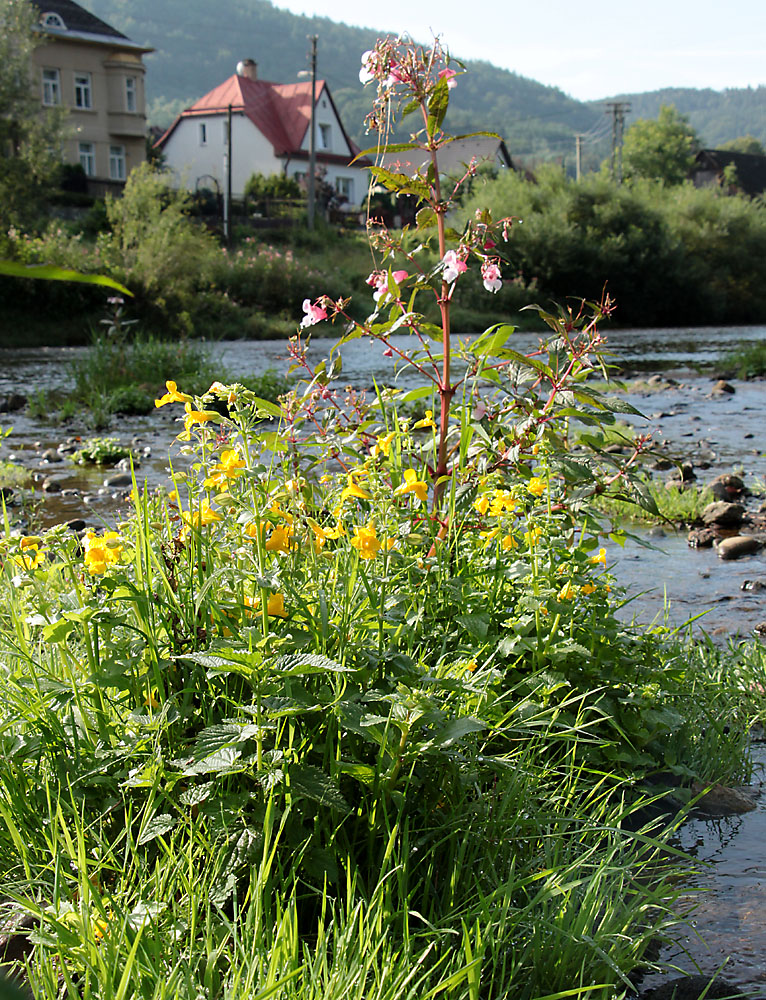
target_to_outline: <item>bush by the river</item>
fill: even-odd
[[[455,219],[467,219],[486,205],[495,215],[516,217],[512,240],[505,253],[523,285],[535,284],[542,300],[572,296],[599,300],[605,287],[619,305],[614,319],[625,327],[755,323],[766,321],[766,207],[761,199],[726,195],[716,188],[695,189],[693,185],[665,186],[661,182],[639,181],[617,186],[604,174],[589,174],[576,183],[556,167],[545,167],[531,180],[519,173],[506,171],[494,180],[479,179]]]

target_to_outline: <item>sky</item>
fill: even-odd
[[[300,14],[326,16],[333,20],[394,33],[408,32],[415,40],[424,41],[439,33],[453,55],[469,59],[482,59],[548,85],[555,85],[580,101],[622,94],[670,87],[721,88],[766,85],[766,2],[762,0],[732,0],[727,4],[705,0],[584,0],[574,3],[555,0],[482,0],[474,6],[469,0],[444,0],[426,4],[411,0],[387,0],[383,4],[366,6],[355,0],[274,0],[275,6]]]

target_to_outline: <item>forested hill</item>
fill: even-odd
[[[372,46],[380,31],[352,27],[323,18],[309,18],[278,9],[266,0],[163,0],[83,0],[85,6],[135,41],[155,47],[156,52],[146,58],[150,117],[153,124],[168,124],[174,114],[232,74],[240,58],[255,58],[261,78],[281,82],[295,81],[297,72],[308,67],[308,35],[318,35],[318,73],[327,80],[346,127],[360,145],[366,145],[362,124],[372,96],[358,82],[361,53]],[[603,120],[603,111],[572,99],[560,91],[478,60],[467,64],[469,72],[460,82],[450,108],[449,126],[452,131],[495,130],[505,138],[512,155],[527,160],[532,157],[574,157],[574,133],[588,131]]]
[[[628,126],[636,120],[656,117],[662,104],[674,105],[678,111],[686,115],[705,146],[715,148],[721,143],[749,133],[766,145],[766,85],[754,88],[732,88],[719,91],[709,89],[667,88],[652,92],[619,95],[608,100],[630,101],[632,109],[626,121]],[[594,102],[592,106],[595,112],[601,106]]]

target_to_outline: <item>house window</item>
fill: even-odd
[[[60,75],[58,69],[43,69],[42,74],[43,97],[42,98],[43,105],[48,106],[55,106],[61,103]]]
[[[330,125],[326,124],[319,124],[319,149],[330,150],[332,145],[332,130]]]
[[[206,123],[203,122],[199,124],[199,143],[203,146],[207,144],[207,128]]]
[[[109,152],[109,175],[111,180],[122,181],[126,180],[126,156],[125,147],[121,145],[111,145]]]
[[[66,30],[66,25],[61,17],[58,13],[48,12],[42,15],[41,20],[41,24],[46,27],[62,30]]]
[[[346,199],[349,203],[353,203],[353,189],[354,183],[353,178],[343,177],[336,177],[336,189],[337,193]]]
[[[91,77],[91,73],[75,73],[74,79],[75,89],[75,107],[81,109],[88,109],[92,108],[92,100]]]
[[[126,111],[132,113],[136,112],[137,108],[137,97],[136,78],[131,76],[126,78],[125,83],[125,101]]]
[[[78,145],[79,160],[86,175],[90,177],[95,176],[95,153],[94,144],[90,142],[80,142]]]

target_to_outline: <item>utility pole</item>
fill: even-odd
[[[310,36],[311,46],[310,58],[311,74],[311,102],[308,181],[307,196],[308,200],[307,213],[307,223],[309,231],[314,229],[315,202],[316,145],[316,87],[317,65],[317,36]]]
[[[227,246],[231,246],[231,211],[232,189],[232,105],[229,103],[227,114],[227,125],[226,148],[224,154],[224,164],[226,176],[226,184],[224,208],[224,236]]]
[[[611,168],[612,178],[617,180],[618,185],[622,183],[622,149],[624,132],[625,116],[631,109],[631,103],[616,101],[606,103],[606,113],[612,115],[612,153]]]
[[[576,181],[580,182],[581,176],[581,165],[582,143],[583,135],[578,133],[579,134],[575,134],[576,154]]]

